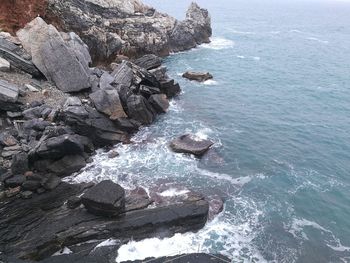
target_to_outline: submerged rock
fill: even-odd
[[[203,82],[205,81],[213,78],[213,76],[208,72],[203,73],[199,72],[187,71],[182,76],[190,80],[194,80],[199,82]]]
[[[111,216],[116,216],[125,211],[125,191],[120,185],[116,184],[109,180],[101,182],[87,191],[82,197],[82,202],[86,209],[90,212],[97,215],[108,216],[113,217]]]
[[[214,144],[212,141],[208,140],[197,139],[193,136],[188,134],[187,135],[183,135],[176,139],[171,142],[170,145],[171,149],[175,152],[180,153],[187,153],[192,154],[198,156],[202,156],[205,152],[209,150],[210,147]]]

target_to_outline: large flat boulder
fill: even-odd
[[[54,82],[59,89],[65,92],[78,92],[88,88],[91,86],[88,73],[85,66],[78,60],[75,52],[65,42],[61,35],[54,26],[47,24],[44,20],[39,17],[37,17],[16,33],[21,41],[25,49],[31,56],[34,64],[45,76],[49,80]]]
[[[202,72],[186,71],[182,76],[187,79],[196,81],[200,82],[204,82],[205,81],[213,78],[213,76],[208,72]]]
[[[183,135],[178,138],[177,138],[170,143],[170,146],[173,151],[179,153],[187,153],[192,154],[197,156],[201,156],[206,152],[208,151],[210,147],[214,144],[212,141],[203,139],[199,139],[192,135],[188,134],[187,135]]]
[[[119,215],[120,213],[124,212],[125,208],[125,191],[120,185],[116,184],[109,180],[105,180],[96,185],[87,191],[82,197],[82,202],[86,209],[90,212],[97,215],[108,216],[110,217]]]

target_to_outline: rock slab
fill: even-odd
[[[177,138],[170,143],[170,146],[173,151],[179,153],[187,153],[192,154],[197,156],[201,156],[206,152],[208,151],[210,147],[215,143],[211,142],[213,141],[207,140],[198,139],[191,135],[187,134],[188,135],[183,135],[178,138]]]

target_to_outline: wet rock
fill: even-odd
[[[22,196],[20,197],[24,199],[28,199],[32,198],[33,194],[33,192],[31,191],[24,191],[19,194]]]
[[[20,186],[25,182],[26,178],[22,175],[16,175],[11,177],[5,181],[5,185],[8,187],[15,187]]]
[[[18,101],[19,93],[19,87],[4,80],[0,80],[0,110],[9,111],[16,111],[20,110],[20,106],[16,102]]]
[[[108,153],[108,158],[112,159],[113,158],[118,157],[120,154],[116,151],[110,151],[112,152]]]
[[[115,90],[99,90],[89,95],[97,110],[107,115],[108,115],[111,120],[114,120],[118,118],[123,118],[127,117],[126,113],[124,111],[123,107],[119,98],[119,93]]]
[[[170,145],[171,149],[175,152],[180,153],[187,153],[192,154],[198,156],[202,156],[205,152],[209,150],[210,147],[214,144],[212,141],[208,140],[201,139],[197,139],[193,136],[188,134],[187,135],[183,135],[176,139],[171,142]]]
[[[207,197],[207,199],[209,203],[209,211],[208,218],[209,220],[213,220],[216,216],[222,212],[224,208],[224,202],[222,198],[220,196],[216,195],[212,195],[212,196]]]
[[[50,164],[46,167],[42,167],[42,170],[48,170],[56,175],[61,177],[71,175],[72,173],[77,172],[86,166],[86,162],[84,158],[80,155],[66,155],[61,159]]]
[[[156,94],[151,96],[150,95],[149,102],[152,106],[157,112],[158,113],[166,113],[169,107],[169,102],[165,94]]]
[[[145,55],[135,60],[134,63],[139,66],[148,70],[154,69],[159,67],[162,63],[162,59],[159,57],[153,54],[147,54],[149,55]]]
[[[181,91],[181,89],[178,83],[174,82],[176,81],[172,79],[167,79],[169,80],[162,81],[160,82],[161,88],[161,92],[167,95],[168,98],[172,98],[179,94]]]
[[[200,72],[186,71],[182,76],[190,80],[194,80],[199,82],[203,82],[207,80],[211,79],[214,77],[208,72],[203,72],[205,73]]]
[[[36,190],[41,187],[41,182],[36,180],[28,180],[28,179],[22,184],[22,188],[25,190],[35,191]]]
[[[152,95],[154,94],[158,94],[160,93],[160,89],[155,87],[151,87],[146,85],[140,85],[139,92],[142,95],[147,98],[148,98]]]
[[[125,191],[120,185],[116,184],[109,180],[101,182],[90,189],[82,196],[82,202],[86,209],[90,212],[97,215],[108,216],[116,216],[125,211]]]
[[[67,207],[70,209],[74,209],[78,207],[82,204],[81,198],[74,196],[72,197],[70,197],[67,201]]]
[[[65,42],[55,27],[47,24],[44,20],[39,17],[37,17],[23,28],[17,32],[17,35],[21,41],[26,51],[32,56],[32,60],[35,65],[45,76],[49,80],[54,82],[59,89],[65,92],[77,92],[85,89],[90,88],[89,76],[81,62],[76,58],[76,54],[72,50]]]
[[[155,117],[155,113],[152,107],[149,103],[143,96],[139,95],[133,95],[128,98],[127,104],[128,112],[129,117],[130,117],[142,123],[143,124],[150,124],[154,121]]]
[[[28,166],[28,154],[24,152],[22,152],[13,156],[11,168],[12,173],[15,174],[24,174],[29,169]]]
[[[12,188],[11,188],[5,191],[5,195],[9,198],[15,196],[20,193],[21,188],[20,187],[20,186]]]

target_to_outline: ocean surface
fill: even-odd
[[[165,256],[199,251],[224,254],[238,262],[350,262],[350,1],[228,0],[198,0],[199,4],[209,10],[212,17],[213,32],[212,42],[187,52],[172,55],[164,59],[170,75],[179,82],[183,90],[182,94],[171,102],[169,113],[160,116],[154,124],[144,128],[133,138],[134,144],[115,146],[121,156],[110,160],[102,150],[90,165],[73,179],[79,181],[111,179],[130,189],[139,185],[149,189],[163,183],[173,183],[174,187],[163,194],[183,194],[177,187],[182,186],[210,194],[217,193],[225,198],[225,208],[223,213],[198,233],[179,234],[167,239],[151,239],[130,243],[120,248],[117,262],[129,259],[143,259],[150,256]],[[186,133],[193,133],[202,138],[208,138],[216,142],[211,156],[201,160],[185,155],[172,153],[168,147],[169,140]],[[147,3],[182,20],[191,0],[146,0]],[[182,79],[181,74],[187,70],[210,71],[215,79],[201,84]]]

